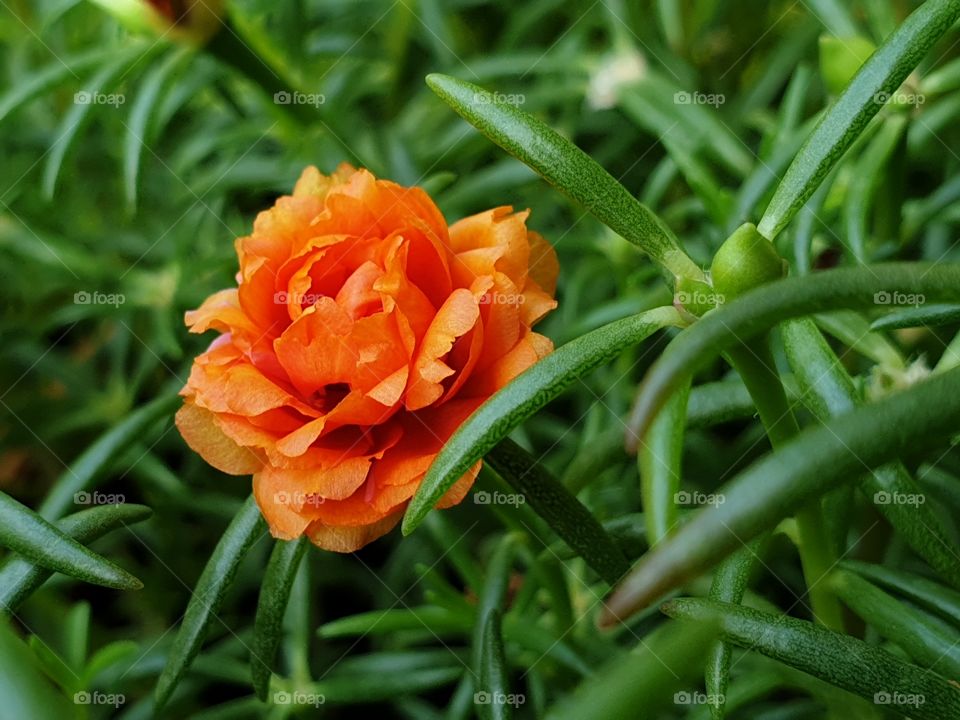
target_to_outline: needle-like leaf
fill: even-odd
[[[253,544],[266,533],[266,526],[254,499],[250,497],[227,528],[207,564],[193,592],[180,628],[168,655],[167,662],[155,689],[156,707],[160,708],[166,703],[200,650],[210,626],[215,620],[242,560]]]
[[[141,582],[129,573],[93,552],[25,506],[15,500],[5,493],[0,492],[0,546],[8,548],[24,556],[43,568],[72,576],[86,582],[124,590],[135,590],[143,587]]]
[[[81,544],[86,545],[117,528],[144,521],[152,515],[152,510],[144,505],[126,504],[121,505],[93,507],[66,517],[57,523],[58,529]],[[15,612],[21,603],[42,585],[52,575],[51,571],[23,557],[13,556],[0,567],[0,614],[7,614]]]
[[[894,93],[937,41],[945,34],[960,15],[960,0],[929,0],[917,8],[870,57],[812,132],[783,177],[758,226],[760,233],[771,240],[782,230],[813,193],[830,170],[883,106],[885,98]]]
[[[540,120],[508,103],[500,101],[495,94],[473,84],[440,74],[427,75],[427,83],[435,93],[488,138],[542,175],[546,180],[590,211],[602,222],[626,239],[639,247],[674,276],[703,277],[700,269],[686,254],[669,228],[651,211],[632,196],[627,189],[580,149]]]
[[[294,580],[309,542],[305,536],[295,541],[278,541],[273,550],[262,581],[254,628],[254,634],[251,652],[251,669],[254,688],[261,701],[267,699],[272,668],[282,636],[283,617],[286,610]]]
[[[954,369],[869,405],[831,419],[822,426],[808,428],[777,451],[760,459],[719,491],[725,502],[700,512],[675,533],[644,555],[608,601],[601,622],[608,625],[631,616],[671,589],[697,575],[787,517],[810,500],[872,468],[880,466],[908,451],[914,452],[940,444],[960,430],[960,369]]]
[[[960,716],[960,691],[941,676],[905,662],[885,651],[867,644],[861,640],[800,620],[783,615],[779,616],[731,604],[691,598],[680,598],[665,603],[662,610],[671,617],[705,623],[719,623],[721,636],[729,642],[772,658],[874,702],[900,705],[912,718],[934,720]]]
[[[627,443],[633,450],[667,399],[683,382],[725,350],[766,330],[782,321],[830,310],[872,308],[884,303],[886,298],[921,294],[929,301],[960,302],[960,264],[891,263],[864,267],[835,269],[797,278],[789,278],[764,285],[709,313],[678,336],[648,371],[630,418]]]

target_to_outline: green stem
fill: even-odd
[[[291,614],[294,630],[289,639],[288,654],[291,676],[296,687],[307,687],[312,681],[310,666],[311,634],[309,629],[313,627],[311,615],[311,586],[309,562],[305,559],[300,564],[294,582],[291,595]]]
[[[770,350],[770,337],[768,333],[746,344],[735,345],[725,355],[740,375],[753,400],[772,446],[777,449],[799,431]],[[798,544],[804,574],[815,618],[827,626],[842,631],[842,611],[835,597],[818,589],[818,582],[833,565],[819,501],[814,501],[796,515],[799,538]],[[724,560],[716,570],[710,589],[710,600],[741,604],[756,559],[763,553],[769,534],[765,534]],[[708,651],[705,669],[705,681],[708,694],[726,697],[732,648],[726,640],[717,641]],[[725,714],[722,704],[710,707],[712,720],[722,720]]]
[[[770,347],[769,334],[727,350],[727,357],[740,375],[754,401],[773,448],[780,448],[800,430],[778,374]],[[836,562],[829,544],[819,500],[814,500],[797,513],[796,518],[799,536],[799,553],[814,615],[819,622],[832,629],[843,631],[842,607],[822,581]]]
[[[641,491],[648,542],[651,547],[673,530],[678,518],[676,494],[680,487],[682,456],[686,424],[686,411],[691,383],[686,383],[670,400],[660,413],[642,442],[642,446],[638,456],[638,467],[641,479]]]

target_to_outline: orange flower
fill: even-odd
[[[275,537],[290,540],[305,534],[320,548],[351,553],[394,527],[435,456],[452,433],[487,397],[552,350],[552,342],[530,328],[556,305],[553,298],[558,267],[551,245],[524,225],[528,214],[501,207],[469,217],[449,226],[425,191],[374,178],[368,171],[344,165],[328,177],[309,166],[292,192],[256,218],[253,234],[235,242],[239,260],[238,287],[217,292],[185,317],[193,333],[214,329],[222,333],[195,362],[182,395],[187,399],[177,416],[177,426],[189,445],[215,467],[229,474],[252,474],[255,498]],[[461,502],[481,468],[479,463],[444,496],[440,508]]]

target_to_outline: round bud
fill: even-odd
[[[772,243],[760,234],[752,223],[745,223],[738,228],[721,246],[714,257],[711,267],[711,279],[715,290],[727,301],[737,297],[754,288],[785,276],[787,265],[777,252]]]
[[[723,302],[723,298],[711,285],[706,282],[686,277],[680,277],[677,281],[675,288],[674,305],[678,310],[695,318],[699,318],[707,312]]]

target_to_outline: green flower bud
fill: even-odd
[[[781,278],[785,276],[787,268],[785,261],[780,257],[772,243],[760,234],[752,223],[745,223],[738,228],[721,246],[714,257],[711,267],[711,278],[715,291],[729,301],[756,287]]]
[[[819,46],[820,70],[824,83],[829,92],[835,95],[841,93],[849,83],[865,61],[872,55],[877,47],[869,40],[859,36],[840,38],[825,35],[820,37]]]
[[[691,319],[700,317],[710,310],[724,302],[724,297],[706,282],[686,277],[680,277],[676,284],[674,299],[674,305],[678,310],[691,316]]]

